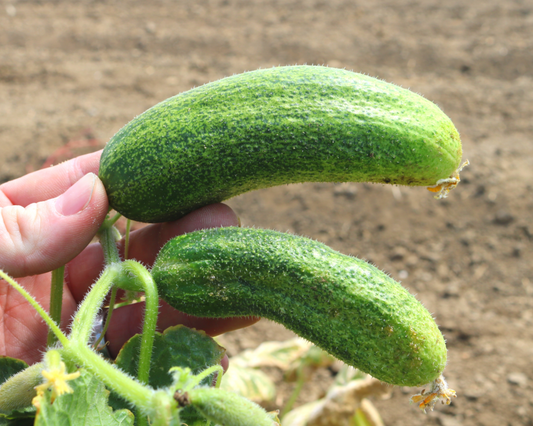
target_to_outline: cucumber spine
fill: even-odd
[[[164,246],[153,266],[152,273],[162,298],[177,309],[192,315],[216,318],[251,315],[265,317],[280,323],[343,361],[364,371],[381,380],[394,385],[417,386],[432,382],[440,376],[446,364],[446,349],[444,339],[429,312],[403,287],[377,268],[359,259],[341,254],[318,242],[305,238],[269,230],[234,228],[219,228],[193,232],[173,239]]]

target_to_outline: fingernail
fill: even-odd
[[[90,202],[92,197],[96,181],[96,175],[93,173],[89,173],[78,181],[56,200],[56,208],[58,212],[64,216],[68,216],[73,215],[84,210]]]

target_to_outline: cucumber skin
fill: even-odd
[[[236,228],[220,228],[193,232],[170,240],[160,252],[151,272],[162,298],[178,310],[195,316],[218,318],[241,316],[261,316],[282,324],[348,364],[358,368],[387,383],[405,386],[419,386],[433,381],[443,372],[446,362],[446,348],[443,336],[428,311],[409,292],[383,272],[363,261],[337,252],[321,243],[305,238],[269,230]]]
[[[273,426],[277,424],[269,414],[259,405],[235,393],[213,388],[199,387],[188,392],[192,406],[215,425],[226,426]]]
[[[128,218],[144,222],[161,222],[177,219],[202,206],[222,201],[251,190],[290,183],[363,181],[407,185],[429,186],[451,175],[459,165],[462,153],[459,135],[449,118],[434,104],[415,93],[370,77],[344,70],[317,66],[288,66],[247,72],[207,84],[170,98],[154,106],[123,127],[108,143],[102,155],[99,175],[106,188],[111,206]]]

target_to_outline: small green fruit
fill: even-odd
[[[247,399],[237,394],[219,389],[211,388],[197,388],[188,392],[191,405],[207,419],[211,421],[216,425],[225,426],[275,426],[276,424],[272,418],[263,408]]]
[[[220,228],[193,232],[173,239],[163,247],[152,269],[152,274],[162,298],[176,308],[189,314],[203,317],[262,316],[278,322],[340,359],[385,382],[396,385],[415,386],[426,384],[438,378],[446,364],[446,346],[442,335],[430,314],[409,292],[383,272],[363,261],[337,252],[313,240],[269,230],[234,228]]]

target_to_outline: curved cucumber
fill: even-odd
[[[320,243],[305,238],[268,230],[233,228],[219,228],[194,232],[173,239],[164,246],[153,267],[152,274],[163,299],[179,310],[201,317],[262,316],[278,322],[340,359],[390,384],[416,386],[432,382],[443,372],[446,362],[446,349],[443,337],[430,314],[406,289],[373,266],[358,259],[341,254]]]
[[[106,188],[111,206],[128,218],[146,222],[160,222],[176,219],[204,205],[222,201],[251,190],[289,183],[362,181],[425,186],[435,185],[439,180],[450,177],[459,165],[462,154],[459,136],[451,121],[435,104],[412,92],[370,77],[339,69],[315,66],[289,66],[255,71],[233,76],[190,90],[159,103],[130,122],[109,141],[102,155],[99,175]]]

